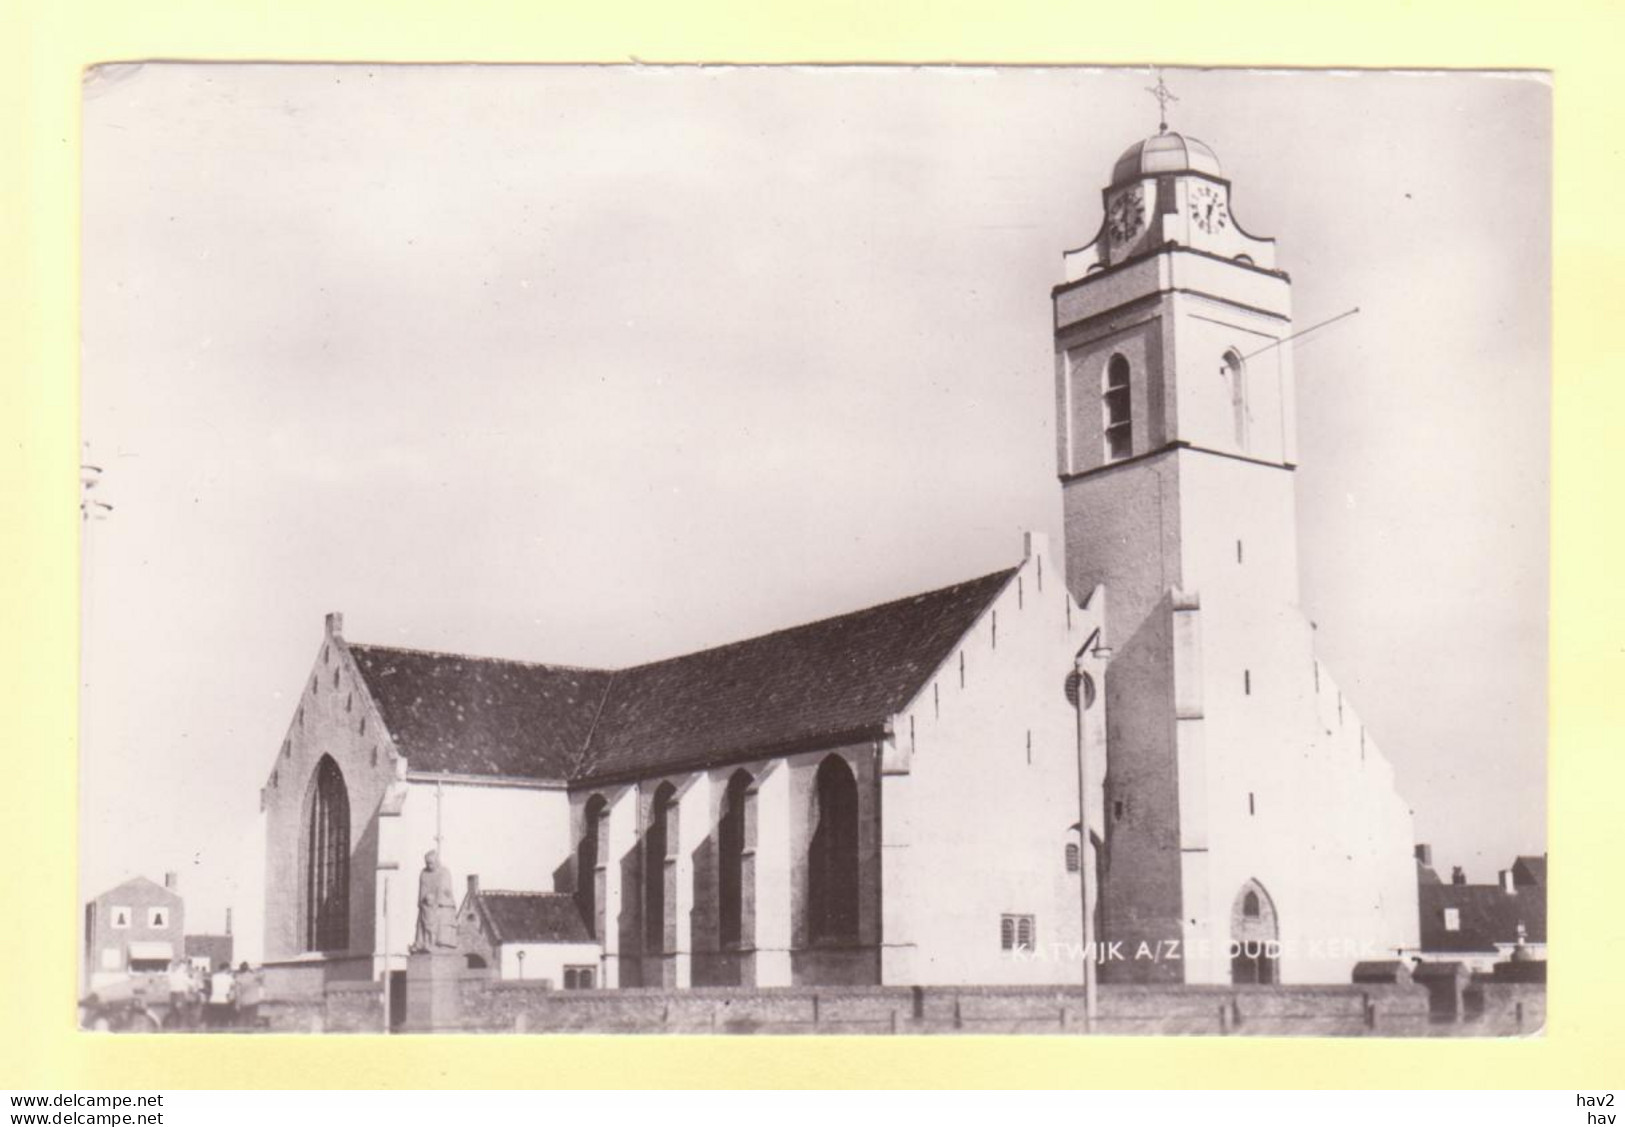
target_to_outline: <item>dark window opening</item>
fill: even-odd
[[[1108,363],[1103,401],[1106,450],[1108,461],[1128,457],[1132,452],[1132,436],[1130,370],[1128,361],[1121,354],[1114,354]]]
[[[323,756],[314,776],[307,835],[306,910],[306,949],[314,951],[344,950],[348,945],[349,877],[349,805],[346,787],[338,767],[331,757]]]
[[[747,809],[753,780],[746,771],[734,772],[725,790],[721,815],[718,824],[718,907],[719,943],[725,948],[737,948],[743,945],[745,912],[747,835],[748,822]]]
[[[1080,854],[1079,845],[1075,842],[1068,842],[1065,847],[1065,865],[1067,873],[1076,873],[1080,871]]]
[[[666,891],[666,869],[672,840],[671,825],[676,789],[669,783],[663,783],[656,791],[651,807],[649,823],[644,837],[645,952],[662,953],[666,947],[667,900]]]
[[[597,910],[597,872],[600,862],[602,824],[608,801],[601,795],[595,794],[588,799],[583,810],[583,819],[576,857],[576,901],[579,912],[593,938],[599,938]]]
[[[810,843],[808,865],[808,886],[809,936],[813,943],[854,943],[858,935],[858,797],[856,781],[843,758],[831,755],[820,764],[816,777],[816,826]]]

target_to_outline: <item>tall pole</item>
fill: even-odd
[[[1087,689],[1093,684],[1082,668],[1081,657],[1073,677],[1074,689],[1072,694],[1076,712],[1078,785],[1078,822],[1079,838],[1078,863],[1084,964],[1085,1016],[1085,1032],[1094,1033],[1097,1014],[1097,974],[1095,948],[1093,889],[1088,875],[1091,868],[1088,795],[1089,763],[1086,713],[1089,706]]]
[[[383,982],[383,1032],[387,1034],[391,1031],[391,976],[389,889],[389,878],[386,874],[383,879],[382,899],[383,909],[383,949],[384,959]]]
[[[435,848],[438,853],[442,847],[442,804],[443,800],[442,781],[437,779],[435,795],[436,801],[436,813]]]

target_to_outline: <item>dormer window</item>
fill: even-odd
[[[1109,462],[1128,457],[1132,451],[1131,425],[1130,370],[1128,361],[1120,354],[1113,354],[1107,366],[1103,396],[1103,417],[1106,457]]]

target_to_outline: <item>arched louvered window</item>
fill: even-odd
[[[1241,358],[1235,350],[1225,352],[1223,359],[1223,373],[1229,390],[1233,420],[1234,440],[1238,449],[1245,451],[1248,447],[1248,425],[1249,413],[1245,372]]]
[[[723,949],[749,946],[745,935],[746,907],[750,892],[746,861],[749,842],[753,779],[747,771],[739,770],[730,777],[724,795],[717,830],[718,853],[718,940]]]
[[[1260,914],[1260,904],[1257,892],[1248,889],[1243,899],[1242,913],[1245,918],[1258,918]]]
[[[305,944],[310,951],[336,951],[348,948],[350,813],[347,789],[338,766],[330,756],[323,756],[311,781],[306,846]]]
[[[1103,422],[1106,456],[1109,461],[1129,457],[1132,452],[1132,419],[1130,373],[1129,361],[1120,354],[1114,354],[1108,362],[1103,389]]]
[[[1077,873],[1080,869],[1080,854],[1078,842],[1068,842],[1065,846],[1065,868],[1068,873]]]
[[[644,898],[645,952],[660,953],[666,951],[668,914],[667,872],[671,846],[675,838],[674,830],[676,790],[671,783],[663,783],[656,791],[650,807],[649,820],[644,839]]]
[[[855,778],[843,758],[832,754],[821,763],[816,773],[816,826],[810,843],[808,863],[808,931],[811,942],[829,944],[856,943],[858,936],[859,899],[858,876],[858,794]]]

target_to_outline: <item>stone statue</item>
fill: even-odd
[[[411,950],[417,953],[453,949],[458,946],[456,918],[457,907],[450,871],[440,864],[437,850],[430,850],[425,856],[425,866],[420,875],[417,904],[418,910],[415,940]]]

